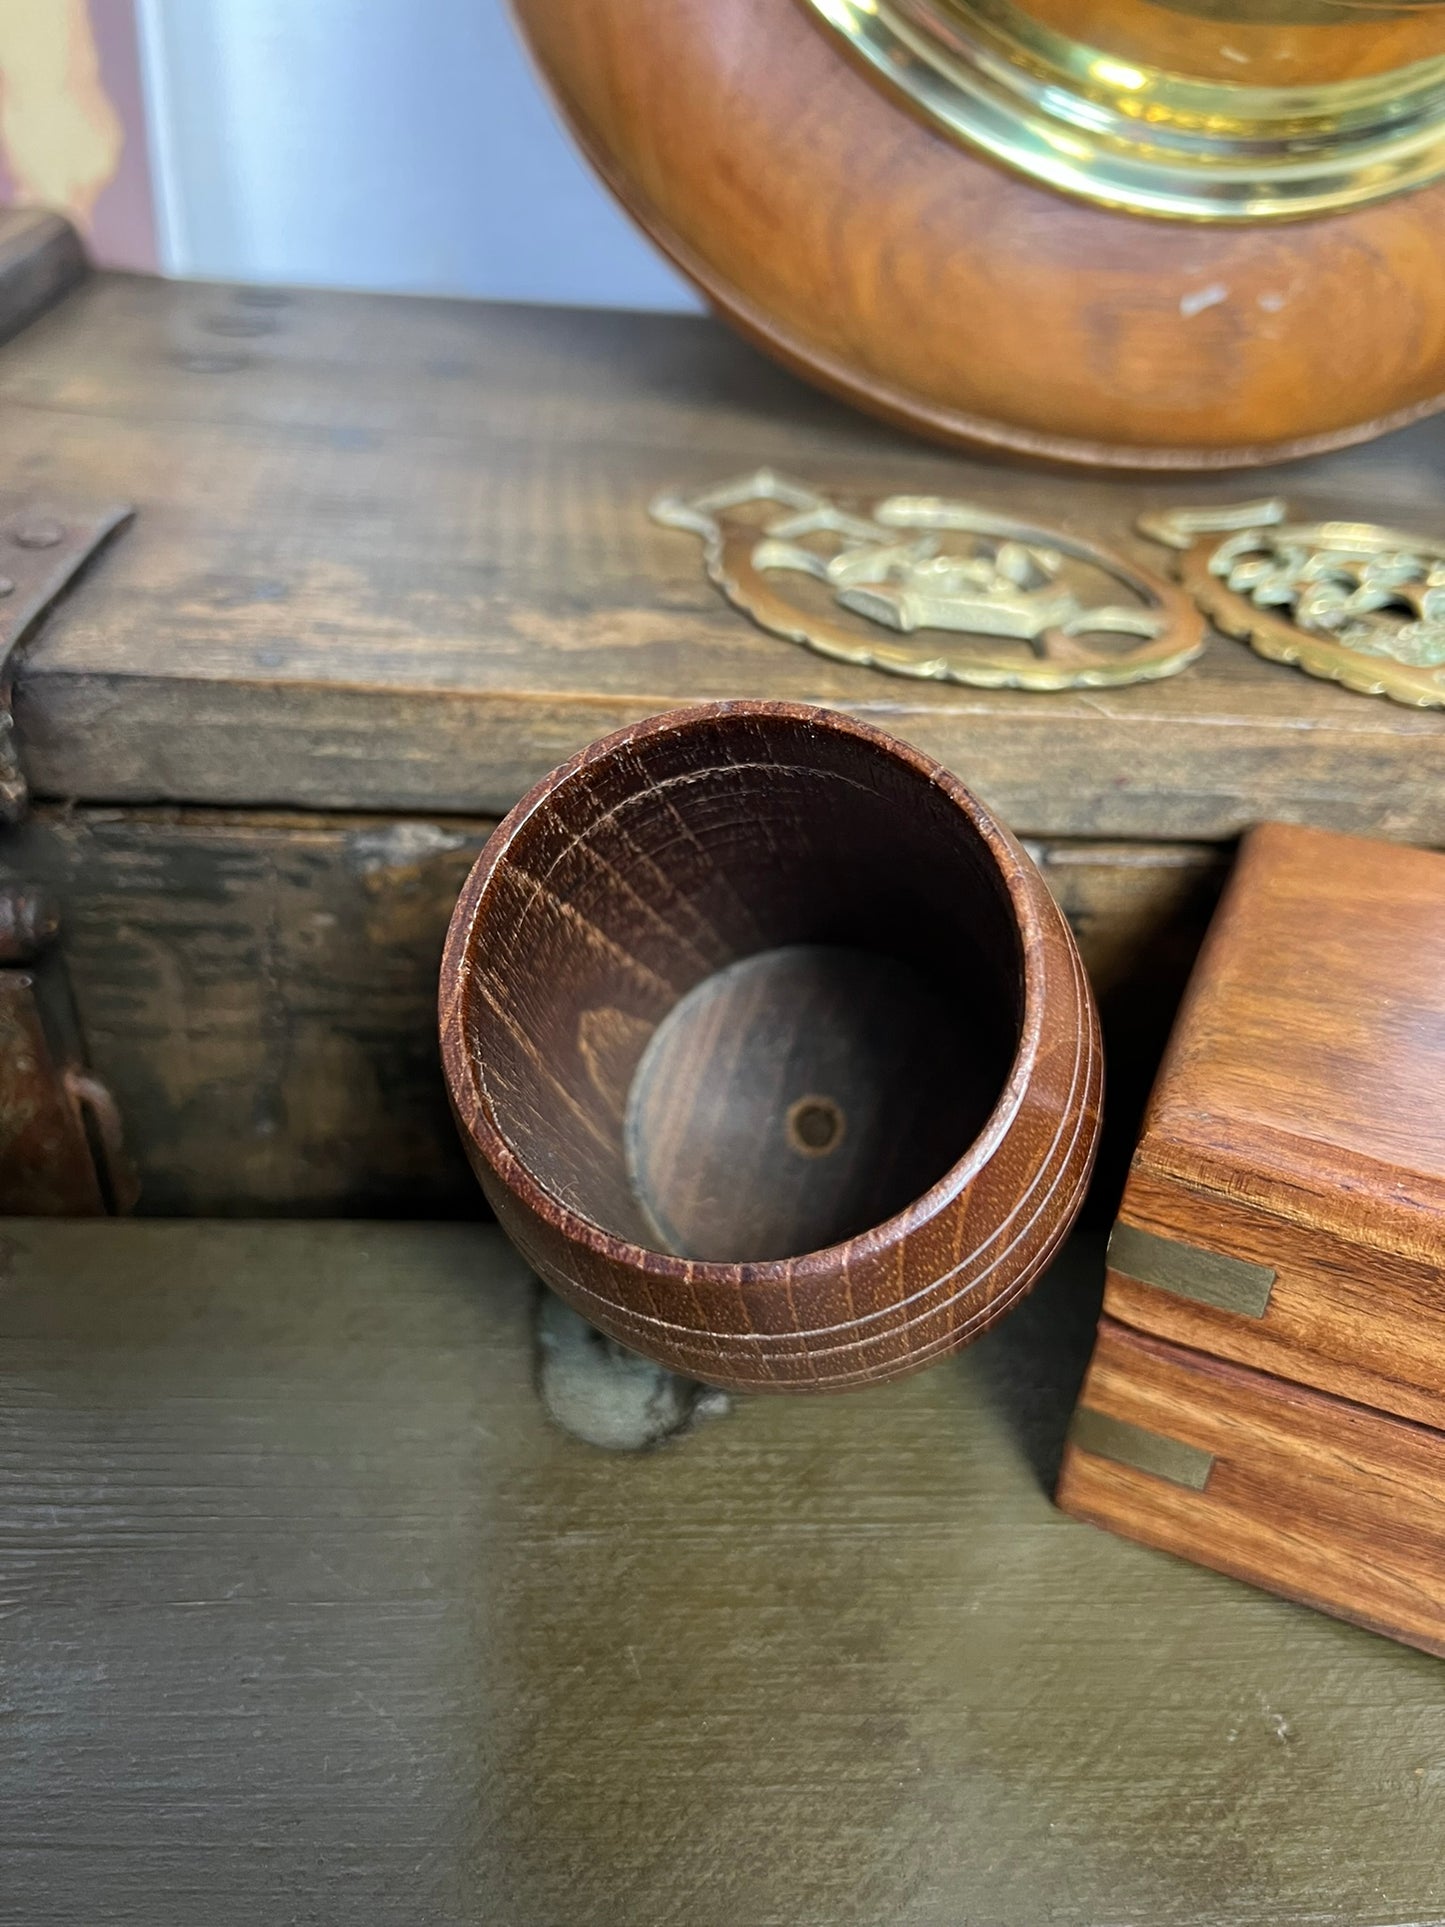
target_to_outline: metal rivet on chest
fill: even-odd
[[[12,538],[17,545],[28,550],[43,550],[56,547],[63,541],[65,532],[61,524],[51,519],[39,519],[23,524],[14,531]]]

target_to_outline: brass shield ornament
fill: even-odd
[[[1093,542],[954,500],[934,496],[827,494],[765,469],[693,496],[665,492],[651,504],[655,521],[702,537],[708,574],[733,604],[770,632],[832,659],[897,675],[986,687],[1040,691],[1117,686],[1174,675],[1204,647],[1204,620],[1180,589]]]
[[[1179,567],[1182,584],[1205,614],[1225,633],[1250,643],[1257,653],[1365,694],[1380,695],[1412,707],[1445,707],[1445,543],[1372,523],[1348,521],[1290,522],[1285,501],[1273,499],[1205,509],[1177,509],[1143,516],[1138,527],[1148,537],[1182,552]]]

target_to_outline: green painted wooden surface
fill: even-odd
[[[1099,1249],[1076,1246],[1021,1312],[963,1358],[901,1385],[831,1401],[754,1401],[651,1457],[609,1457],[550,1428],[534,1400],[526,1275],[491,1227],[23,1223],[0,1224],[0,1709],[0,1919],[21,1925],[479,1922],[700,1927],[1033,1927],[1445,1922],[1445,1673],[1439,1662],[1064,1519],[1045,1495],[1098,1303]]]

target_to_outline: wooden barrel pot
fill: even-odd
[[[963,1346],[990,1326],[1033,1282],[1075,1219],[1092,1166],[1101,1103],[1101,1048],[1091,995],[1068,927],[1028,856],[972,795],[936,762],[866,725],[809,706],[739,700],[672,712],[603,739],[548,776],[506,818],[471,871],[450,926],[441,980],[440,1035],[451,1101],[472,1163],[500,1221],[535,1272],[605,1333],[670,1367],[715,1385],[753,1390],[829,1391],[905,1374]]]
[[[1054,0],[513,0],[519,22],[567,125],[622,204],[724,316],[783,363],[863,407],[943,440],[1098,466],[1192,469],[1257,465],[1343,446],[1437,410],[1445,387],[1445,7],[1392,7],[1375,0],[1134,0],[1073,6]],[[1078,53],[1072,32],[1092,34],[1079,125],[1113,86],[1100,111],[1128,124],[1129,88],[1170,92],[1187,183],[1179,195],[1150,185],[1150,160],[1106,155],[1097,187],[1052,126],[970,144],[930,111],[937,75],[910,50],[936,47],[943,70],[983,58],[972,38],[1018,15],[1038,44]],[[1228,151],[1190,174],[1215,101],[1274,104],[1275,173],[1259,184],[1242,178],[1256,149],[1244,107]],[[1031,139],[1042,158],[1032,172],[1007,161]],[[1135,125],[1162,127],[1144,100]]]

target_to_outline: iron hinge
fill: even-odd
[[[131,508],[119,504],[96,507],[15,501],[0,494],[0,823],[20,822],[28,806],[28,791],[16,737],[13,713],[13,686],[18,651],[41,617],[108,538],[133,517]]]
[[[123,1149],[119,1112],[112,1096],[87,1065],[69,981],[55,945],[61,918],[45,892],[13,877],[0,882],[0,1214],[87,1215],[127,1211],[135,1201],[136,1183]],[[132,517],[127,506],[64,506],[0,495],[0,824],[19,825],[30,802],[14,726],[13,693],[18,652],[50,607],[107,539]]]
[[[0,997],[0,1215],[85,1216],[129,1211],[135,1201],[137,1185],[124,1151],[119,1113],[111,1094],[84,1064],[77,1020],[63,966],[53,947],[60,923],[54,905],[39,890],[20,885],[0,888]]]

